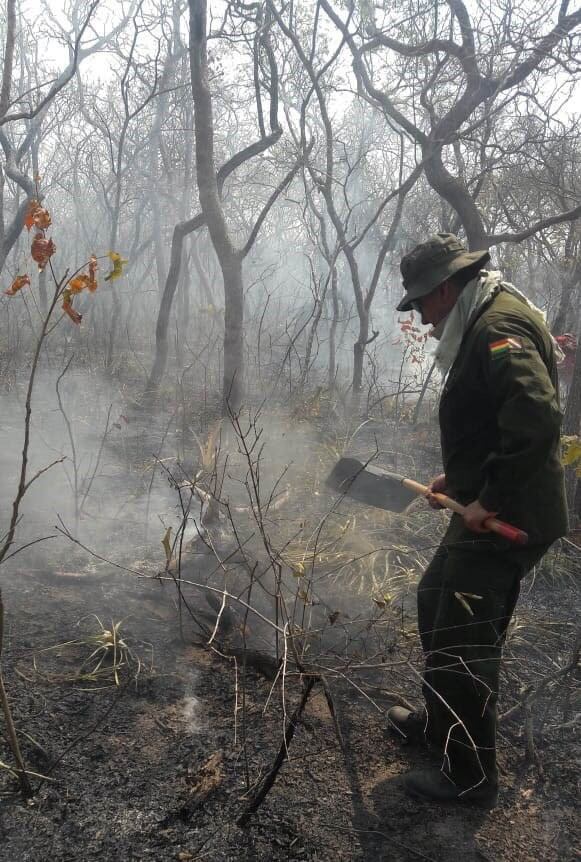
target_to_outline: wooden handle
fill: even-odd
[[[484,522],[484,526],[489,530],[498,534],[517,544],[523,545],[528,543],[528,534],[524,531],[494,517],[490,517]],[[465,512],[465,506],[456,501],[444,494],[432,492],[433,496],[441,506],[463,516]],[[407,479],[403,479],[402,484],[419,495],[425,496],[430,493],[428,487],[413,480]]]
[[[527,533],[521,529],[513,526],[503,521],[493,517],[486,520],[484,524],[488,529],[519,545],[527,545],[529,538]]]

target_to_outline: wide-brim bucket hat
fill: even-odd
[[[450,233],[439,233],[432,236],[425,242],[418,245],[402,258],[400,268],[403,280],[403,286],[406,292],[403,298],[397,306],[397,311],[410,311],[414,301],[430,293],[448,278],[466,268],[481,266],[491,258],[487,250],[469,252],[455,235]]]

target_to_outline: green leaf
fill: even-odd
[[[562,462],[564,466],[569,466],[577,464],[581,459],[581,438],[574,436],[564,437],[563,440],[564,447],[562,457]]]

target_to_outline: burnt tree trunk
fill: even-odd
[[[336,335],[339,318],[338,279],[336,265],[333,265],[331,280],[331,291],[332,317],[329,335],[329,351],[328,374],[328,386],[331,391],[335,385],[336,371]]]
[[[363,304],[362,308],[358,306],[359,326],[358,338],[353,347],[353,361],[352,396],[351,405],[354,413],[358,412],[360,404],[360,398],[362,389],[365,348],[369,340],[369,313]]]
[[[169,320],[173,301],[178,284],[181,266],[184,241],[185,237],[204,223],[203,216],[199,215],[188,221],[178,223],[174,228],[171,247],[170,263],[161,300],[156,327],[156,347],[154,361],[145,392],[145,398],[153,398],[157,392],[167,365]]]
[[[242,260],[240,255],[234,253],[225,255],[226,260],[219,260],[223,275],[225,304],[224,311],[224,322],[223,395],[222,410],[225,416],[231,411],[236,411],[240,408],[244,392],[244,363],[243,344],[244,322],[244,298],[242,272]]]
[[[581,431],[581,348],[577,348],[576,357],[572,380],[568,395],[563,424],[563,434],[568,435],[579,435]],[[581,496],[578,492],[579,482],[576,473],[575,465],[566,469],[566,487],[568,504],[572,522],[577,523],[581,518]]]
[[[236,411],[241,405],[243,390],[243,324],[244,312],[241,256],[232,243],[219,195],[214,156],[214,127],[212,101],[208,80],[207,49],[207,0],[189,0],[190,18],[190,64],[194,110],[194,122],[197,178],[201,208],[223,275],[225,307],[224,361],[223,384],[223,412]]]
[[[575,270],[570,276],[564,279],[558,309],[551,328],[554,335],[561,335],[568,331],[574,309],[576,308],[576,301],[579,290],[579,280],[581,277],[581,262],[576,265]]]
[[[464,228],[470,250],[488,249],[490,243],[488,239],[486,229],[478,207],[469,190],[461,180],[453,176],[444,165],[439,147],[432,149],[427,145],[422,152],[425,159],[425,175],[430,185],[452,208],[456,212],[461,223]]]
[[[237,412],[242,403],[244,370],[243,355],[243,336],[244,316],[242,264],[253,245],[270,209],[295,176],[301,164],[300,159],[275,188],[257,218],[246,243],[240,250],[232,243],[221,200],[221,191],[226,178],[248,160],[264,152],[279,140],[283,131],[277,119],[278,93],[278,75],[266,25],[258,41],[268,58],[268,86],[270,93],[270,132],[233,155],[216,173],[215,166],[212,98],[208,82],[207,43],[207,0],[188,0],[190,15],[189,55],[194,111],[194,137],[197,179],[201,213],[186,222],[180,222],[174,229],[169,269],[161,301],[156,328],[156,350],[154,363],[146,389],[146,397],[154,397],[167,364],[169,316],[179,277],[184,237],[202,225],[206,225],[223,275],[225,308],[223,395],[223,413]]]

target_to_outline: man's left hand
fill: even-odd
[[[472,532],[481,533],[489,532],[488,528],[484,527],[484,522],[488,519],[493,517],[498,513],[488,511],[483,507],[477,499],[465,507],[463,518],[466,525]]]

